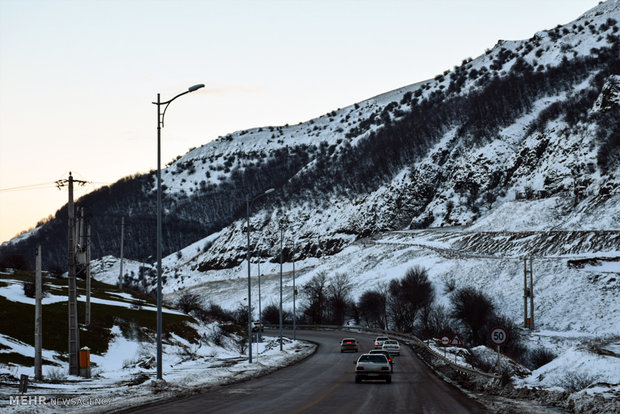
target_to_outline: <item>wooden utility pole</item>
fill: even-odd
[[[35,288],[36,292],[35,313],[35,344],[34,371],[35,380],[42,380],[42,281],[41,246],[39,243],[36,248],[35,269]]]
[[[68,334],[69,356],[69,375],[79,376],[79,331],[77,309],[76,259],[76,244],[74,239],[75,233],[75,224],[73,194],[73,185],[74,181],[71,173],[69,173],[68,186],[69,190],[68,211],[68,303]]]
[[[292,256],[293,264],[293,340],[296,340],[296,296],[297,294],[295,268],[295,259],[294,257],[295,251],[293,251],[293,258]]]
[[[528,267],[528,261],[526,257],[524,257],[524,292],[523,296],[524,302],[524,327],[534,329],[534,305],[533,282],[532,259],[530,256],[529,263],[529,270]],[[529,318],[528,315],[528,298],[529,300],[529,314]],[[529,275],[529,287],[528,284],[528,273]]]
[[[91,267],[90,263],[91,259],[91,226],[89,222],[87,225],[86,254],[86,304],[85,321],[85,325],[90,325],[91,319]]]
[[[120,262],[119,283],[119,290],[122,290],[123,282],[123,261],[124,255],[123,257],[124,237],[124,217],[121,217],[121,232],[120,253]]]
[[[77,233],[76,228],[73,195],[73,186],[75,182],[81,185],[88,183],[86,181],[74,180],[70,171],[68,180],[60,180],[56,181],[57,187],[60,188],[68,184],[68,202],[67,206],[68,228],[68,343],[69,365],[69,375],[79,375],[79,326],[77,300],[77,293],[76,272],[77,263],[76,256],[77,252],[76,243]]]
[[[530,267],[529,271],[530,281],[530,319],[530,329],[535,329],[534,316],[534,301],[533,280],[532,259],[530,256]]]
[[[84,246],[84,208],[79,206],[78,211],[78,215],[79,219],[76,231],[76,238],[77,252],[82,253]],[[82,265],[84,261],[81,256],[77,261],[77,265]]]

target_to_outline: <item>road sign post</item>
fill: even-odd
[[[443,336],[445,337],[442,337],[441,342],[444,348],[444,357],[447,357],[447,346],[449,343],[449,339],[447,336]]]
[[[498,375],[501,375],[500,350],[500,346],[506,344],[508,340],[508,333],[506,329],[502,327],[496,327],[491,329],[489,334],[491,342],[497,346],[497,369]]]

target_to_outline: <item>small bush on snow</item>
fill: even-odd
[[[553,360],[558,356],[547,348],[542,347],[528,351],[528,368],[534,370],[539,368],[542,366],[547,364]]]
[[[206,335],[206,340],[212,343],[217,346],[223,346],[223,339],[224,335],[222,331],[219,326],[215,325],[212,329],[209,334]]]
[[[565,389],[570,392],[575,392],[580,391],[588,387],[593,384],[598,380],[598,376],[594,376],[587,373],[574,371],[568,371],[563,377],[558,380],[557,385]]]
[[[189,293],[185,293],[178,299],[177,304],[178,309],[187,314],[193,311],[199,311],[203,310],[201,301],[200,297],[196,294],[187,292]]]
[[[47,372],[46,379],[53,382],[58,381],[63,381],[67,379],[67,376],[62,368],[50,368]]]

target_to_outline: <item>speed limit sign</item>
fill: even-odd
[[[508,340],[508,334],[506,329],[502,327],[496,327],[490,330],[490,339],[492,343],[498,346],[505,345]]]

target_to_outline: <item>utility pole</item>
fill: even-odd
[[[36,380],[42,380],[42,283],[41,246],[39,243],[36,248],[35,269],[35,286],[36,292],[35,315],[35,340],[34,375]]]
[[[261,304],[261,281],[260,260],[260,256],[257,265],[258,263],[258,301],[259,323],[259,328],[258,332],[259,332],[258,342],[262,341],[263,327],[262,311]],[[257,350],[257,354],[258,356],[258,352]]]
[[[523,297],[524,301],[524,327],[531,329],[534,329],[534,305],[533,282],[532,259],[530,256],[529,263],[529,270],[528,267],[528,261],[526,257],[524,257],[524,293]],[[530,314],[528,318],[528,297],[529,298],[529,302]],[[529,275],[529,287],[528,284],[528,273]]]
[[[55,182],[59,189],[68,184],[68,202],[67,206],[68,228],[68,343],[69,365],[69,375],[79,376],[79,330],[78,319],[77,296],[76,271],[76,240],[75,217],[73,195],[73,185],[76,183],[83,185],[88,182],[74,179],[70,171],[69,176],[67,180],[59,180]]]
[[[86,304],[85,325],[90,325],[91,319],[91,255],[91,226],[89,222],[87,225],[86,256]]]
[[[283,229],[281,226],[280,231],[281,235],[280,246],[280,299],[279,314],[280,334],[279,338],[280,346],[280,350],[283,351],[283,344],[282,340],[283,332],[283,325],[282,304],[283,300],[282,295],[283,284],[282,283],[282,278],[283,256],[282,252],[283,248]]]
[[[124,236],[124,217],[125,216],[121,217],[121,233],[120,254],[120,263],[119,284],[119,290],[122,290],[123,282],[123,261],[124,255],[123,257]]]
[[[81,254],[84,250],[84,208],[79,206],[78,210],[79,218],[78,225],[76,233],[77,234],[76,239],[76,243],[78,248],[78,252]],[[78,261],[78,265],[83,265],[84,257],[80,255],[80,259]]]
[[[79,376],[79,331],[77,309],[76,259],[75,257],[76,249],[76,244],[74,239],[75,233],[74,201],[73,200],[73,185],[74,181],[70,172],[68,180],[69,197],[68,204],[68,334],[69,356],[69,375]]]
[[[295,281],[295,260],[293,255],[293,340],[296,340],[296,299],[297,291]]]

